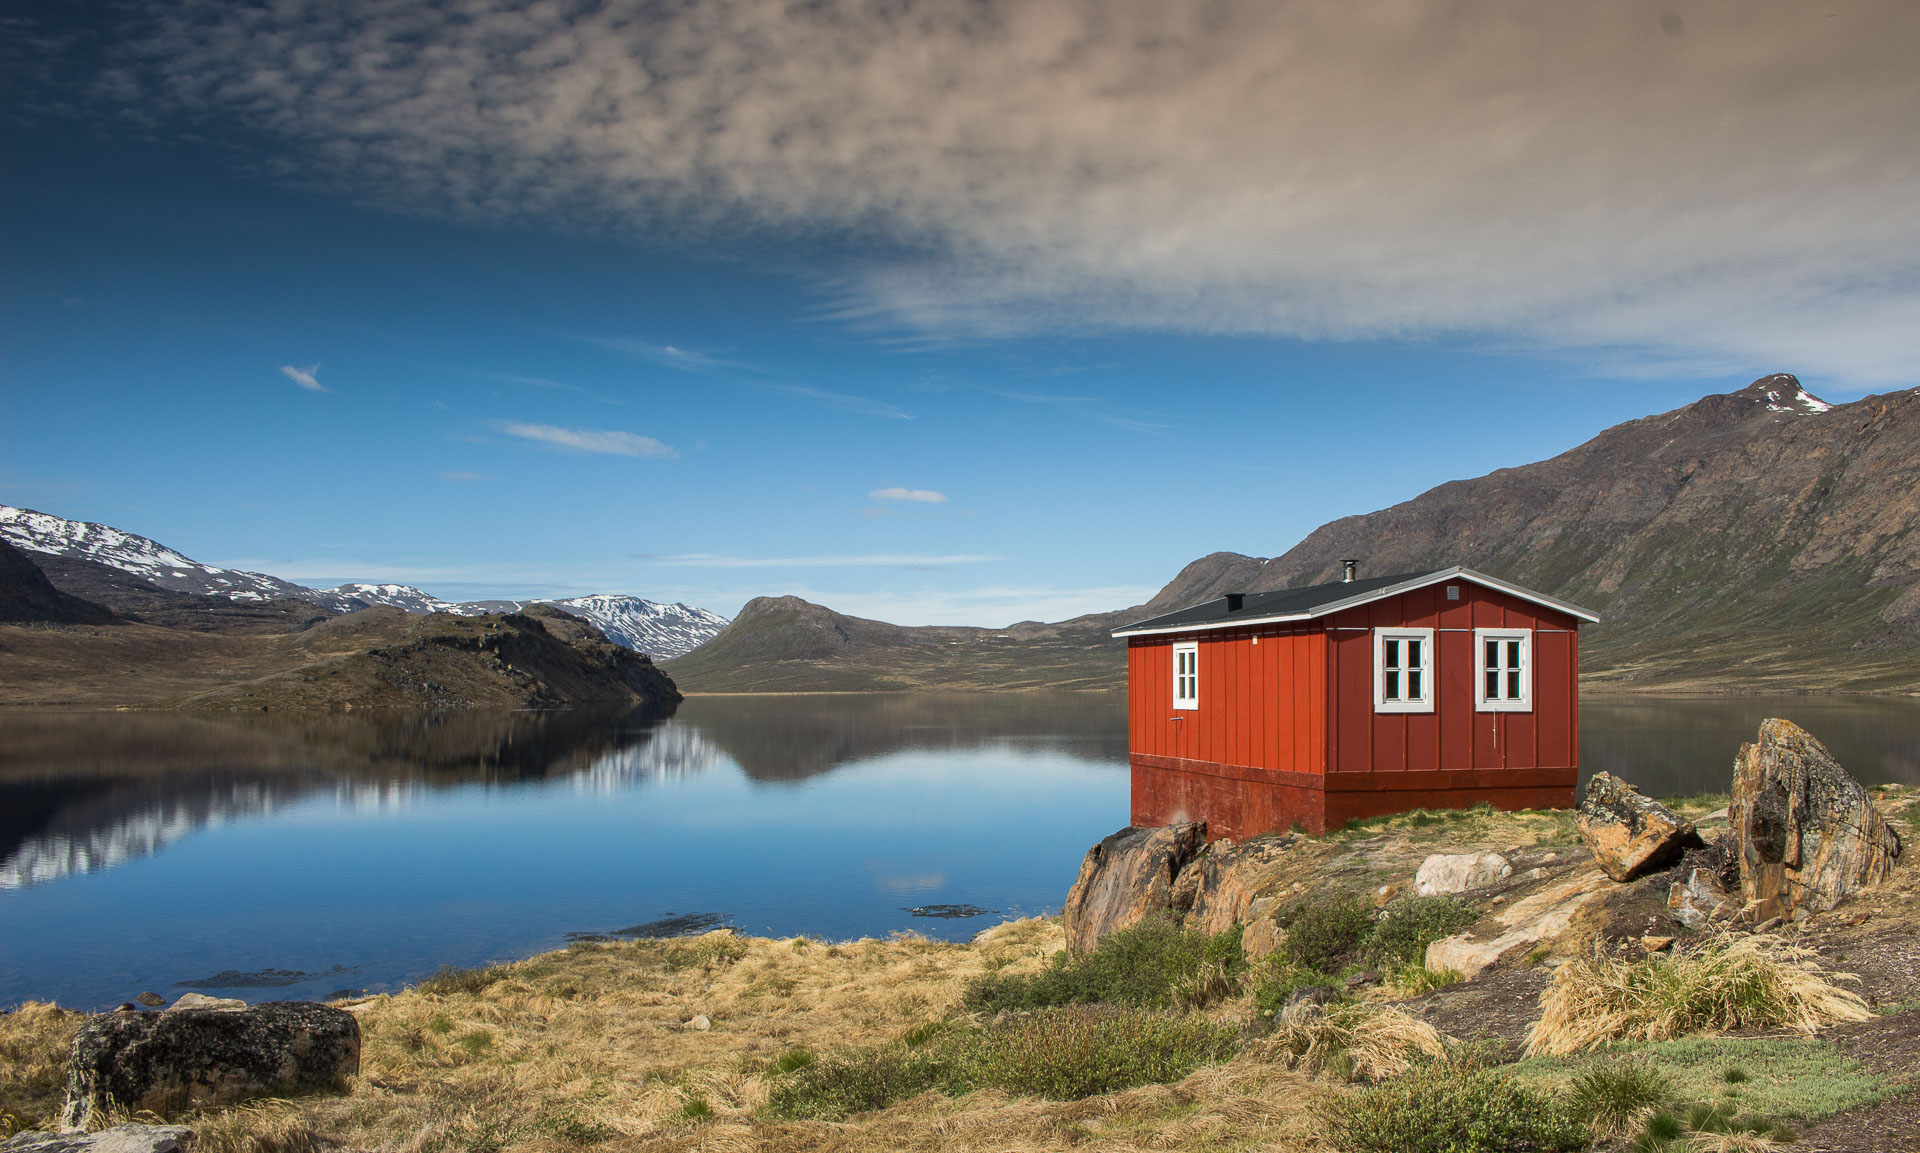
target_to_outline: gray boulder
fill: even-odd
[[[18,1134],[0,1144],[0,1153],[182,1153],[192,1144],[193,1132],[185,1127],[136,1124],[124,1124],[93,1133],[75,1132],[50,1133],[29,1131]]]
[[[1576,822],[1577,830],[1602,870],[1614,881],[1624,882],[1677,862],[1687,849],[1705,845],[1690,822],[1682,819],[1655,800],[1645,796],[1629,784],[1602,771],[1589,780]]]
[[[108,1109],[167,1115],[191,1108],[223,1104],[258,1096],[289,1096],[338,1088],[359,1069],[361,1039],[358,1021],[349,1013],[310,1002],[273,1002],[246,1009],[173,1009],[163,1013],[119,1013],[96,1016],[83,1024],[73,1040],[63,1126],[83,1129]]]
[[[1901,840],[1874,807],[1867,790],[1844,770],[1818,740],[1788,720],[1768,719],[1762,722],[1755,742],[1743,745],[1735,761],[1727,849],[1738,864],[1746,914],[1757,920],[1831,910],[1853,892],[1887,878],[1902,851]]]
[[[1170,909],[1175,880],[1206,844],[1205,823],[1185,823],[1161,827],[1128,827],[1105,838],[1087,852],[1062,910],[1068,950],[1077,956],[1091,952],[1104,935]]]

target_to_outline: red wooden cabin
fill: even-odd
[[[1232,594],[1115,631],[1128,642],[1132,822],[1139,827],[1205,819],[1210,838],[1248,836],[1298,825],[1315,834],[1353,819],[1423,808],[1461,808],[1485,801],[1504,809],[1572,806],[1578,766],[1578,627],[1599,618],[1578,606],[1464,568],[1355,580],[1350,561],[1345,582],[1279,592]]]

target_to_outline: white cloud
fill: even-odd
[[[765,390],[798,397],[824,406],[887,419],[912,420],[912,415],[889,403],[873,399],[802,386],[781,384],[764,384],[757,386]]]
[[[667,555],[635,555],[632,559],[656,566],[724,569],[785,568],[896,567],[924,569],[993,562],[1007,559],[1001,556],[982,554],[824,554],[781,557],[743,557],[699,553]]]
[[[934,490],[912,489],[897,486],[873,490],[869,494],[871,499],[885,501],[929,503],[942,503],[948,499],[946,494]]]
[[[679,455],[674,449],[654,438],[617,430],[573,429],[543,424],[495,422],[496,429],[507,435],[568,450],[589,453],[654,458],[673,458]]]
[[[840,290],[839,313],[957,337],[1101,326],[1331,339],[1459,334],[1634,360],[1792,369],[1865,384],[1920,376],[1920,103],[1910,46],[1920,40],[1920,6],[1901,0],[1811,6],[1796,0],[1690,0],[1677,24],[1662,0],[1602,4],[1165,2],[1157,0],[712,1],[678,6],[619,0],[588,6],[479,0],[443,7],[384,0],[243,7],[193,0],[158,16],[155,33],[125,65],[164,106],[225,113],[284,138],[310,175],[411,210],[726,243],[747,254],[787,237],[849,239],[863,256],[819,272]],[[699,356],[656,344],[659,362],[704,368]]]
[[[279,371],[287,378],[304,390],[316,392],[327,392],[331,391],[317,380],[317,375],[320,365],[316,363],[302,368],[289,365],[280,366]]]
[[[572,338],[582,342],[644,359],[660,365],[690,372],[708,372],[723,369],[761,371],[755,366],[746,362],[722,358],[700,350],[685,348],[670,344],[661,344],[630,338],[593,335],[579,335]]]

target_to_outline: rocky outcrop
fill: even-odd
[[[1276,887],[1272,877],[1295,837],[1260,837],[1239,845],[1228,846],[1216,841],[1179,877],[1182,885],[1192,878],[1194,896],[1185,922],[1186,926],[1212,935],[1225,931],[1238,922],[1252,923],[1262,918],[1253,906]]]
[[[1460,854],[1436,854],[1426,858],[1416,872],[1414,887],[1417,896],[1432,896],[1458,893],[1491,886],[1511,876],[1513,869],[1508,859],[1492,851]]]
[[[1589,780],[1576,822],[1579,833],[1602,869],[1614,881],[1625,882],[1677,861],[1687,849],[1704,845],[1692,825],[1625,782],[1602,771]]]
[[[123,1124],[92,1133],[74,1131],[55,1133],[31,1131],[20,1133],[0,1143],[0,1153],[182,1153],[192,1145],[193,1132],[185,1127],[139,1124]]]
[[[73,1040],[63,1125],[83,1128],[113,1109],[123,1114],[146,1111],[165,1116],[190,1108],[219,1105],[258,1096],[289,1096],[335,1088],[358,1072],[361,1040],[358,1023],[350,1013],[308,1002],[275,1002],[244,1009],[175,1009],[162,1013],[125,1012],[100,1015],[83,1024]]]
[[[36,563],[27,555],[4,540],[0,540],[0,623],[112,624],[118,618],[107,608],[65,593],[54,586]]]
[[[1733,902],[1717,875],[1708,869],[1696,868],[1687,871],[1685,879],[1670,884],[1667,906],[1673,918],[1690,929],[1700,929],[1713,921],[1727,919],[1737,908],[1737,902]]]
[[[1499,961],[1552,942],[1570,929],[1576,916],[1590,905],[1604,899],[1612,884],[1603,876],[1582,870],[1570,877],[1551,884],[1491,914],[1492,936],[1465,933],[1435,941],[1428,947],[1424,963],[1428,969],[1453,971],[1468,979]]]
[[[1727,849],[1738,864],[1745,912],[1756,920],[1830,910],[1855,891],[1886,879],[1902,850],[1901,840],[1876,810],[1866,789],[1845,771],[1818,740],[1788,720],[1763,720],[1755,742],[1743,745],[1735,761]]]
[[[1162,827],[1128,827],[1105,838],[1087,852],[1062,910],[1069,952],[1081,955],[1092,951],[1101,936],[1171,908],[1174,881],[1206,844],[1204,823],[1188,823]]]

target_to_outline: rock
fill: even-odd
[[[81,1026],[72,1043],[63,1126],[83,1128],[111,1110],[165,1114],[190,1108],[214,1106],[262,1095],[287,1096],[339,1087],[359,1070],[360,1028],[352,1014],[309,1002],[272,1002],[241,1010],[173,1008],[159,1014],[116,1014],[93,1017]]]
[[[1506,858],[1497,853],[1481,852],[1462,854],[1437,854],[1427,857],[1418,868],[1414,883],[1415,893],[1420,896],[1432,896],[1457,893],[1490,886],[1512,875],[1513,868]]]
[[[1287,1008],[1302,1004],[1323,1006],[1336,1000],[1338,996],[1336,990],[1329,986],[1314,985],[1297,988],[1291,992],[1286,1003]]]
[[[181,1153],[191,1145],[194,1134],[186,1127],[137,1124],[123,1124],[94,1133],[76,1132],[49,1133],[43,1132],[22,1132],[0,1143],[0,1153]]]
[[[1625,882],[1676,861],[1689,848],[1704,846],[1692,825],[1625,782],[1602,771],[1589,780],[1576,823],[1579,833],[1603,870],[1614,881]]]
[[[1345,987],[1350,991],[1381,984],[1383,980],[1383,974],[1377,971],[1368,970],[1354,973],[1345,978]]]
[[[709,1031],[712,1027],[710,1019],[705,1015],[696,1015],[688,1021],[686,1027],[694,1031],[705,1032]]]
[[[1866,789],[1848,774],[1816,739],[1788,720],[1763,720],[1755,742],[1743,745],[1735,761],[1727,840],[1728,853],[1738,862],[1742,897],[1754,919],[1790,916],[1796,910],[1830,911],[1850,894],[1887,878],[1902,850],[1901,840],[1876,810]]]
[[[1091,952],[1102,936],[1168,910],[1175,879],[1205,845],[1205,823],[1184,823],[1161,827],[1129,827],[1107,837],[1088,851],[1062,910],[1069,953],[1080,955]]]
[[[1239,845],[1214,844],[1185,871],[1197,878],[1196,894],[1186,921],[1187,927],[1211,934],[1220,933],[1255,916],[1253,905],[1277,887],[1274,878],[1295,837],[1256,838]]]
[[[190,992],[183,995],[170,1006],[168,1011],[187,1010],[218,1010],[222,1011],[243,1010],[248,1007],[247,1002],[236,998],[217,998],[198,993]]]
[[[1575,916],[1588,905],[1604,897],[1612,883],[1603,875],[1581,872],[1490,913],[1500,933],[1484,940],[1465,933],[1433,942],[1428,948],[1424,963],[1428,969],[1453,971],[1469,979],[1490,965],[1514,955],[1521,954],[1568,931]]]
[[[1270,916],[1254,916],[1245,922],[1241,940],[1243,956],[1250,962],[1261,961],[1275,952],[1284,937],[1284,933]]]
[[[157,993],[149,991],[144,991],[136,996],[135,1001],[141,1005],[151,1008],[160,1007],[167,1004],[166,999]]]
[[[1639,944],[1646,953],[1656,953],[1669,949],[1677,939],[1671,936],[1655,935],[1646,935],[1639,938]]]
[[[1707,869],[1696,868],[1689,871],[1685,880],[1671,884],[1667,903],[1670,914],[1682,924],[1691,929],[1700,929],[1713,920],[1730,915],[1731,911],[1728,896],[1718,877]]]

